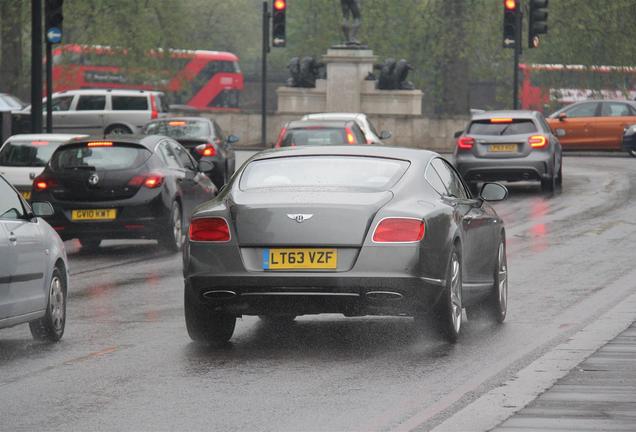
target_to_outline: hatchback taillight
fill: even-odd
[[[529,137],[528,142],[531,148],[536,149],[538,149],[546,147],[548,142],[546,136],[542,135],[534,135]]]
[[[37,176],[33,181],[33,189],[37,191],[42,191],[47,190],[57,185],[57,183],[54,179],[42,177],[43,176]]]
[[[216,148],[210,143],[206,144],[202,144],[196,147],[195,148],[195,152],[200,155],[206,157],[212,157],[216,155]]]
[[[373,241],[377,243],[396,243],[417,242],[423,239],[425,232],[425,225],[423,220],[411,218],[392,217],[383,219],[376,227],[373,236]]]
[[[473,137],[467,136],[460,136],[457,140],[457,147],[462,150],[468,150],[472,149],[473,145],[475,144],[475,140]]]
[[[229,226],[226,220],[220,217],[193,218],[189,228],[189,237],[191,241],[206,242],[228,242],[230,239],[230,233]]]
[[[128,183],[129,186],[135,187],[139,187],[143,186],[152,189],[156,188],[162,185],[165,177],[161,174],[153,173],[149,173],[151,174],[138,175],[132,178]]]

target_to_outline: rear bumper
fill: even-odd
[[[465,154],[459,153],[456,157],[456,166],[461,175],[468,181],[472,182],[483,181],[513,181],[536,180],[546,179],[554,175],[553,156],[547,152],[539,152],[520,158],[490,158],[478,158],[471,154]]]
[[[185,278],[185,288],[191,296],[212,309],[238,315],[284,314],[295,315],[330,313],[341,313],[348,316],[363,315],[413,315],[418,311],[427,311],[440,299],[444,288],[444,281],[405,275],[401,277],[393,275],[370,276],[360,273],[348,272],[331,274],[319,273],[283,274],[271,273],[198,276]]]

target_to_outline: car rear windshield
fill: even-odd
[[[111,146],[98,146],[90,147],[85,143],[83,144],[66,147],[55,152],[51,160],[51,168],[56,171],[76,169],[103,170],[119,170],[132,169],[141,166],[151,156],[151,152],[147,149],[142,147],[129,144],[119,144],[115,143]]]
[[[210,129],[208,123],[203,121],[179,120],[172,120],[170,121],[166,121],[154,122],[147,125],[145,130],[145,134],[150,135],[164,135],[175,139],[198,138],[210,137]]]
[[[296,156],[252,161],[246,168],[241,177],[240,186],[241,190],[250,190],[264,188],[316,188],[359,189],[371,191],[380,191],[389,189],[403,176],[410,164],[403,160],[372,157],[344,156]]]
[[[311,127],[313,128],[295,129],[288,130],[281,144],[282,147],[299,146],[312,146],[335,145],[343,145],[347,144],[344,128]]]
[[[514,119],[510,122],[493,122],[491,119],[485,120],[473,121],[470,126],[468,132],[469,134],[478,135],[496,135],[494,136],[525,134],[533,133],[537,132],[537,127],[531,119]]]
[[[44,167],[48,162],[57,146],[64,141],[34,140],[8,141],[0,151],[0,166],[25,167]]]

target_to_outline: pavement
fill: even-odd
[[[551,350],[522,370],[512,379],[482,396],[433,429],[434,432],[485,431],[501,432],[598,431],[636,431],[636,287],[632,294],[571,337],[568,341]]]

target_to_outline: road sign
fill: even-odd
[[[60,43],[62,40],[62,30],[56,27],[51,27],[53,28],[49,28],[46,34],[47,40],[49,43],[54,44]]]

